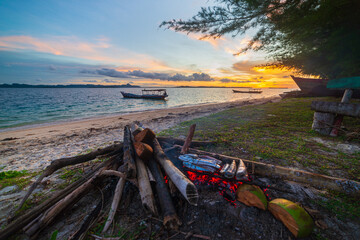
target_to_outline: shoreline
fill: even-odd
[[[0,160],[0,167],[4,171],[14,170],[18,171],[26,169],[32,171],[45,168],[53,160],[65,157],[69,157],[83,153],[86,151],[111,144],[115,141],[121,141],[123,134],[123,127],[128,124],[138,121],[157,132],[167,129],[182,122],[216,113],[226,109],[250,105],[264,104],[270,101],[276,101],[281,98],[277,96],[272,96],[267,98],[235,101],[231,102],[204,104],[155,110],[151,110],[126,114],[118,114],[113,116],[101,117],[97,117],[84,120],[78,120],[54,124],[45,125],[23,129],[16,129],[0,132],[0,154],[2,157]]]

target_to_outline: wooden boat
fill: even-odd
[[[304,78],[296,77],[291,75],[292,78],[301,90],[302,94],[306,95],[307,96],[312,96],[316,97],[319,96],[323,97],[326,96],[341,97],[343,96],[345,87],[340,88],[339,84],[335,85],[337,84],[331,84],[335,86],[328,86],[329,84],[328,83],[336,82],[336,83],[340,82],[343,83],[344,81],[343,79],[335,80],[324,79]],[[359,89],[355,89],[352,96],[354,98],[360,98],[360,91]],[[358,79],[353,78],[356,80]]]
[[[122,92],[121,90],[121,94],[122,94],[124,98],[138,98],[149,99],[160,100],[164,100],[168,95],[166,91],[166,89],[143,89],[141,95],[137,94]]]
[[[263,92],[261,89],[250,89],[248,90],[233,90],[233,93],[254,93],[259,94]]]

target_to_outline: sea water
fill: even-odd
[[[200,104],[228,102],[233,101],[251,99],[259,99],[271,96],[275,96],[290,89],[263,89],[263,94],[233,93],[232,88],[168,88],[166,89],[169,96],[167,100],[127,99],[122,97],[120,91],[141,94],[142,89],[138,88],[0,88],[0,131],[8,130],[8,128],[29,126],[36,124],[43,124],[81,119],[142,111],[196,105]]]

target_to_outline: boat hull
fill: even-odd
[[[251,93],[260,94],[263,92],[261,91],[245,91],[237,90],[233,90],[234,93]]]
[[[121,94],[122,94],[124,98],[130,98],[145,99],[162,100],[163,100],[168,96],[166,95],[141,95],[129,93],[121,92]]]
[[[292,78],[301,90],[302,92],[308,96],[318,96],[322,97],[327,96],[342,97],[344,93],[344,89],[331,89],[327,88],[328,79],[323,79],[303,78],[291,76]],[[360,96],[360,92],[359,90],[355,90],[353,94],[354,99],[355,98],[359,98]]]

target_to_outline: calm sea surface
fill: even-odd
[[[267,97],[277,95],[290,89],[263,89],[263,94],[253,94],[233,93],[231,88],[168,88],[167,91],[169,96],[167,101],[162,101],[139,99],[123,99],[120,91],[135,93],[141,93],[141,88],[102,88],[98,89],[86,88],[20,88],[13,89],[5,88],[0,88],[0,128],[3,132],[7,128],[49,123],[102,116],[141,111],[186,106],[209,103],[216,103],[234,101],[242,99],[254,99]]]

